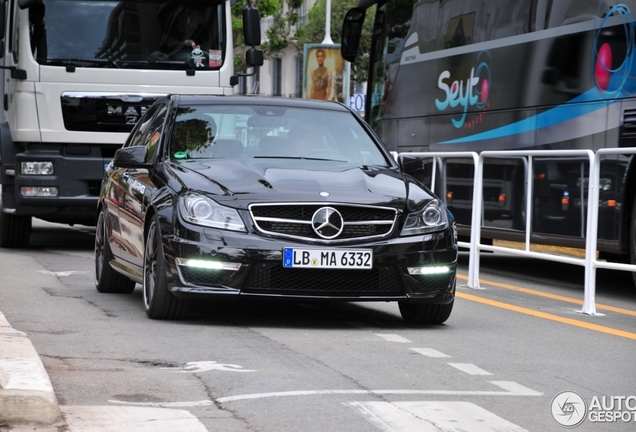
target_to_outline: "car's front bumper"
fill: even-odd
[[[171,235],[163,237],[169,291],[181,298],[208,298],[240,295],[297,299],[352,301],[395,301],[408,300],[414,302],[443,304],[451,302],[454,296],[457,256],[457,249],[451,229],[438,233],[377,241],[344,246],[328,246],[302,243],[247,234],[208,229],[198,231],[186,231],[184,237]],[[369,249],[373,251],[373,269],[345,269],[283,268],[283,251],[284,247],[328,249]],[[238,270],[226,270],[184,265],[184,260],[194,260],[198,263],[210,263],[230,265],[240,264]],[[408,274],[415,268],[434,269],[430,274]]]

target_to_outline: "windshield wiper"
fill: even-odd
[[[53,59],[45,59],[46,65],[75,66],[95,65],[102,66],[109,66],[119,68],[121,67],[118,62],[110,59],[103,59],[75,58],[55,58]]]

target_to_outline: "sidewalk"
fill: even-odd
[[[10,426],[12,431],[18,431],[22,427],[26,427],[30,430],[44,430],[39,427],[54,428],[58,426],[63,426],[60,409],[49,377],[35,349],[25,333],[13,329],[0,311],[0,432],[5,427]]]
[[[205,426],[193,415],[186,410],[146,407],[114,406],[64,406],[60,407],[48,375],[37,352],[25,333],[13,329],[1,311],[0,313],[0,432],[70,432],[74,431],[91,432],[147,431],[160,432],[207,432]],[[220,425],[225,424],[225,419],[221,419]]]

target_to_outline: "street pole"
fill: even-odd
[[[331,6],[331,0],[326,0],[326,22],[325,37],[323,41],[322,40],[322,44],[328,44],[332,46],[333,42],[330,35],[330,28]]]

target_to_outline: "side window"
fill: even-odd
[[[144,138],[149,128],[154,115],[160,107],[152,107],[139,121],[131,133],[131,135],[126,143],[126,147],[129,147],[145,145]]]
[[[18,63],[19,59],[19,41],[18,34],[19,36],[20,18],[20,11],[17,6],[17,2],[10,2],[11,6],[10,16],[13,18],[10,20],[9,39],[9,49],[12,53],[14,63]]]
[[[163,131],[163,128],[167,111],[167,106],[163,105],[158,108],[158,112],[153,117],[148,126],[148,133],[145,135],[144,144],[148,149],[147,160],[150,161],[154,159],[158,151]]]

